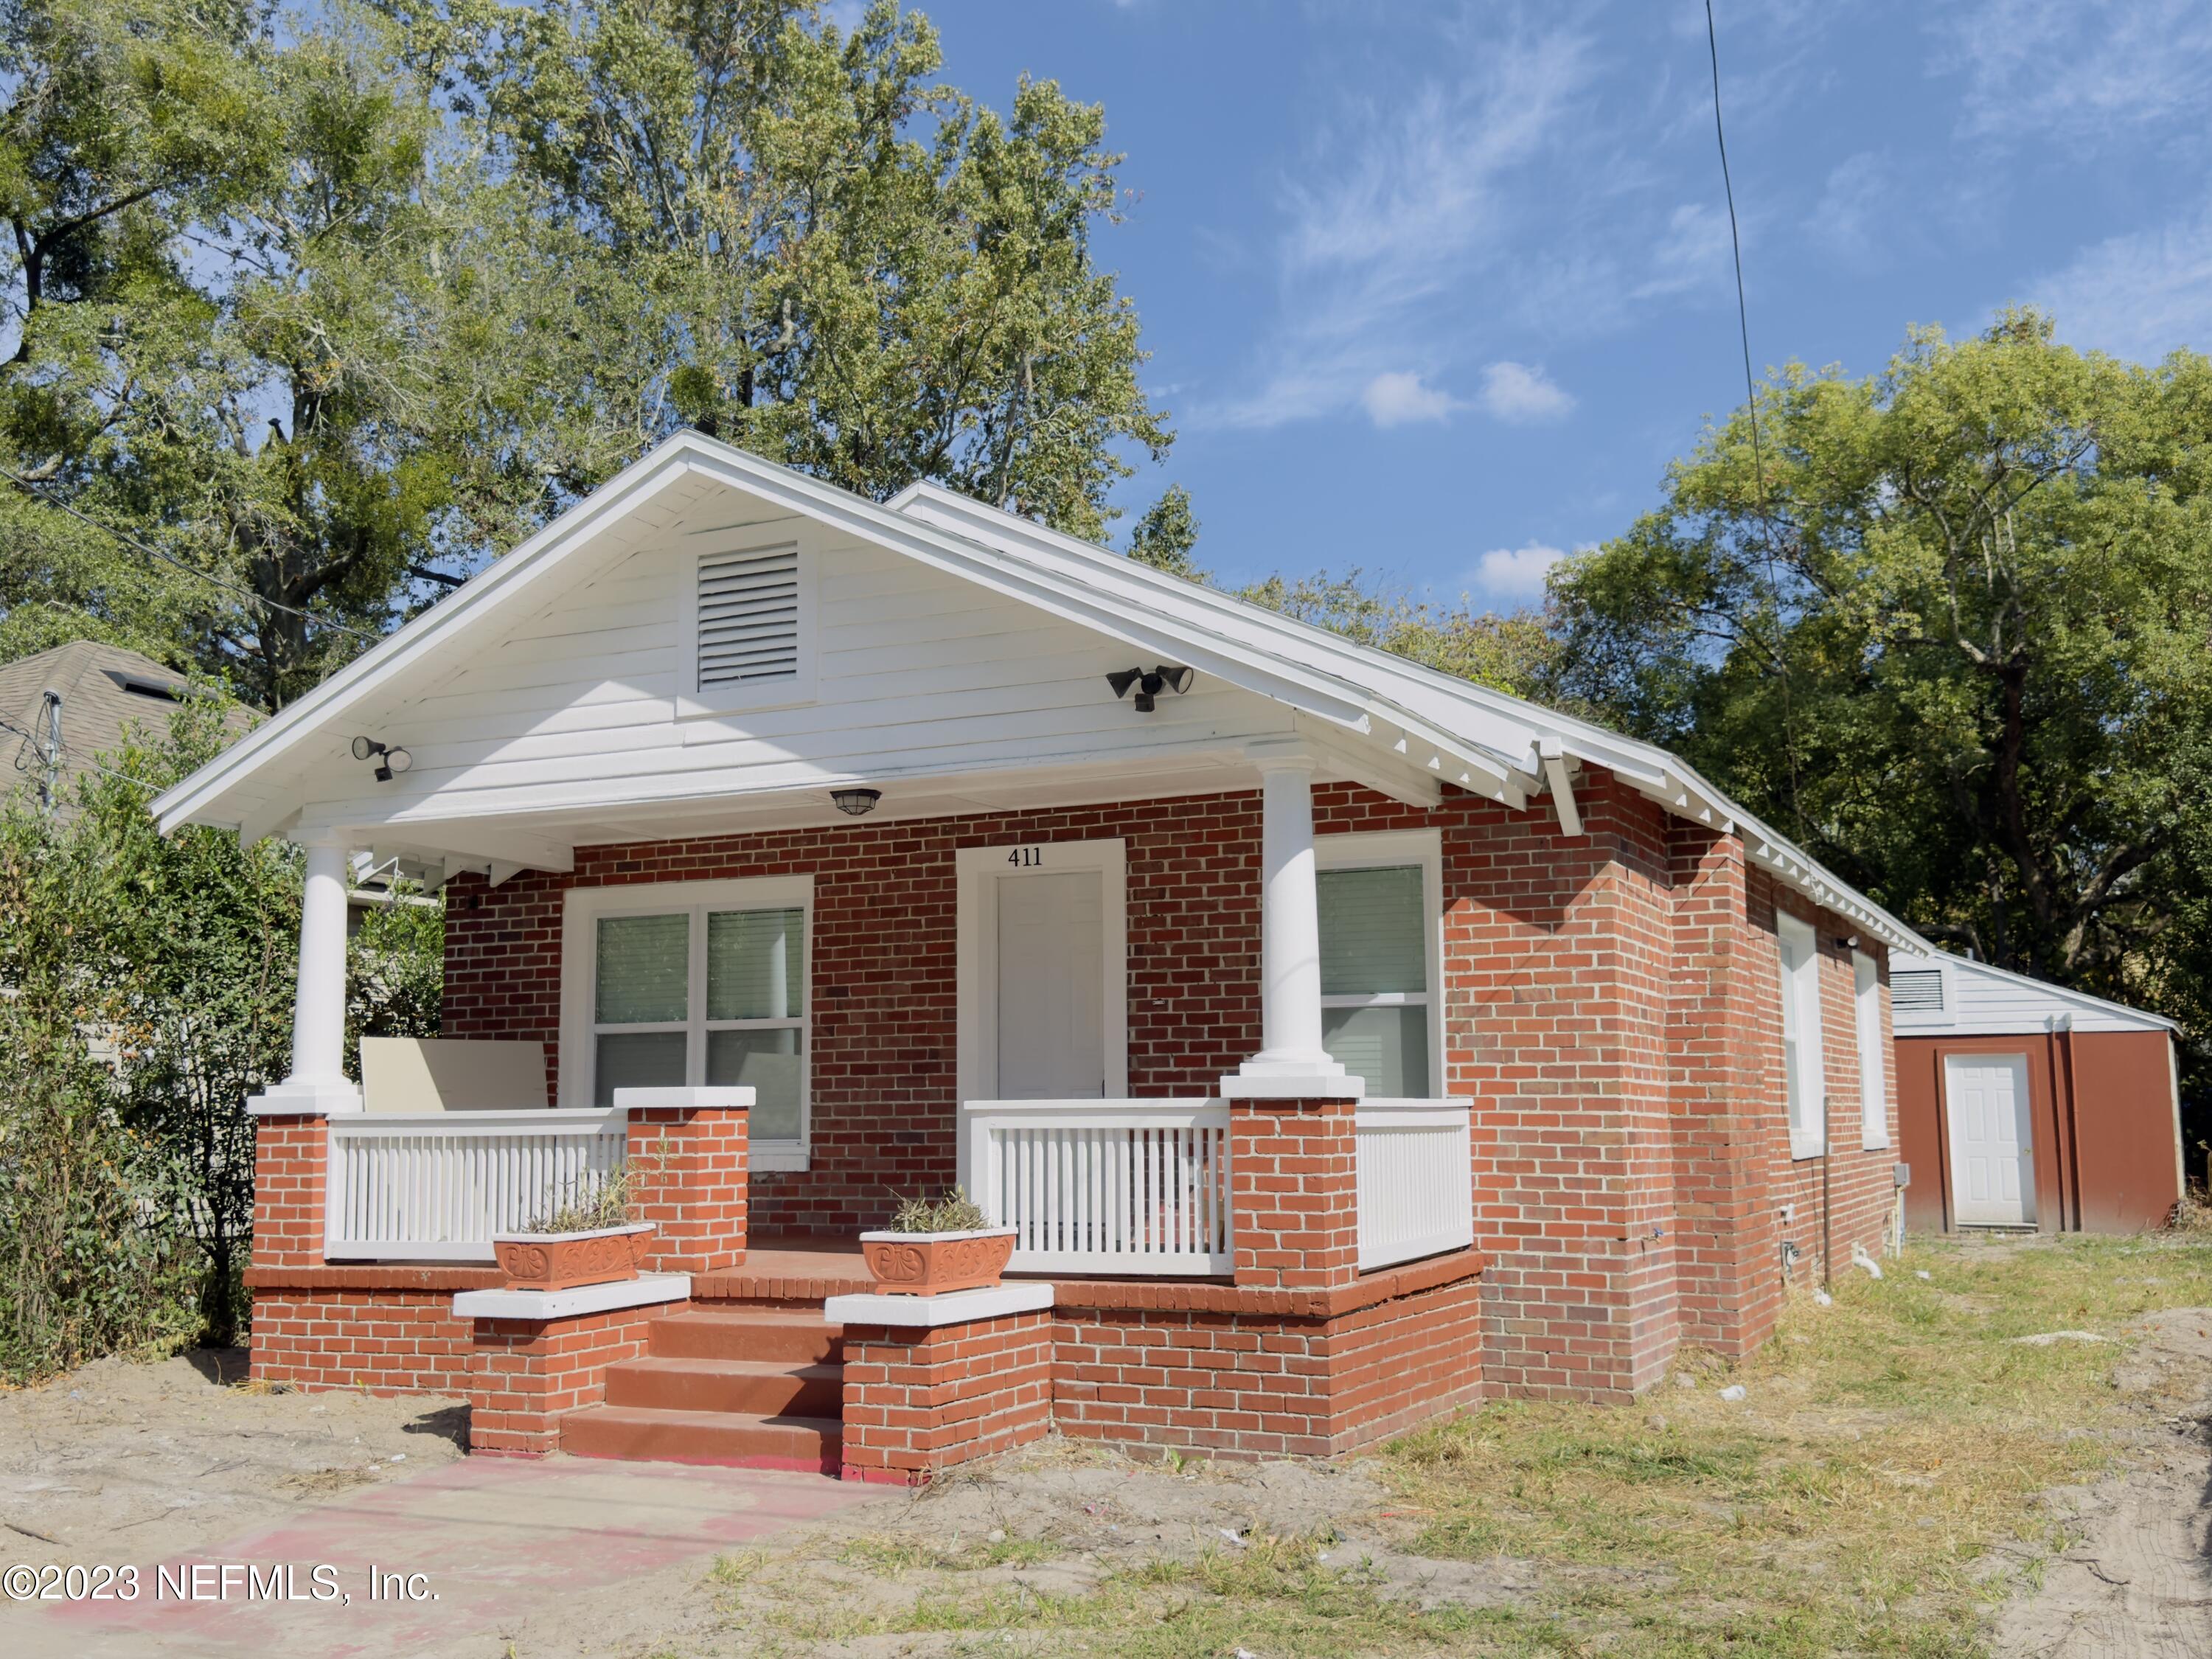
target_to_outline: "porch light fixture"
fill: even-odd
[[[1117,699],[1127,696],[1132,688],[1135,688],[1133,708],[1139,714],[1148,714],[1155,710],[1157,696],[1164,690],[1172,690],[1181,696],[1188,691],[1194,678],[1194,671],[1188,665],[1157,665],[1149,670],[1139,667],[1111,672],[1105,677]]]
[[[866,787],[853,787],[833,790],[830,794],[833,803],[842,813],[856,817],[866,816],[872,811],[881,798],[882,791]]]
[[[408,771],[411,767],[411,754],[403,747],[391,746],[364,736],[356,736],[351,742],[351,754],[356,760],[363,762],[375,757],[379,762],[373,775],[378,782],[389,782],[397,775]]]

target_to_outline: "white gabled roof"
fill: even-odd
[[[1893,997],[1894,1032],[1899,1036],[1970,1036],[2039,1033],[2067,1026],[2076,1031],[2179,1030],[2178,1023],[2164,1017],[1923,945],[1893,955],[1890,965],[1893,991],[1899,975],[1936,975],[1941,1006],[1926,1007],[1916,994]]]
[[[1044,611],[1280,702],[1307,716],[1346,752],[1376,746],[1425,776],[1520,807],[1565,760],[1603,767],[1677,815],[1741,834],[1752,862],[1896,948],[1929,949],[1908,927],[1735,805],[1670,752],[1343,639],[926,483],[882,505],[691,431],[674,435],[442,600],[159,798],[153,807],[164,832],[191,821],[266,830],[280,822],[290,779],[348,712],[418,672],[481,644],[515,603],[584,547],[641,540],[686,491],[722,483]]]

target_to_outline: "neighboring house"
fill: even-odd
[[[1905,1204],[1909,1224],[1932,1230],[1989,1226],[2116,1232],[2134,1231],[2164,1224],[2185,1188],[2177,1082],[2176,1024],[2159,1016],[1932,950],[1893,955],[1891,964],[1902,1155],[1915,1171]]]
[[[4,785],[32,792],[64,817],[73,814],[76,781],[135,735],[141,743],[158,744],[167,737],[169,720],[180,704],[195,693],[184,676],[136,652],[98,641],[76,641],[0,665],[0,729],[14,763]],[[241,734],[251,725],[251,714],[235,707],[225,719],[231,730]]]
[[[1039,1431],[1240,1455],[1342,1450],[1487,1395],[1620,1400],[1651,1385],[1686,1343],[1741,1356],[1767,1339],[1787,1289],[1882,1245],[1896,1201],[1887,954],[1925,948],[1904,926],[1659,749],[1314,629],[927,485],[880,506],[692,433],[672,440],[159,800],[160,819],[289,836],[308,848],[294,1075],[264,1098],[253,1364],[270,1378],[470,1390],[478,1446],[783,1462],[907,1477]],[[343,1078],[341,901],[349,856],[441,866],[448,906],[445,1035],[546,1045],[547,1111],[386,1121]],[[623,1148],[644,1166],[660,1279],[526,1304],[498,1288],[486,1237]],[[961,1181],[1018,1236],[1012,1283],[993,1301],[867,1297],[850,1240],[904,1194]],[[674,1316],[621,1300],[682,1297]]]

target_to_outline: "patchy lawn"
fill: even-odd
[[[2039,1497],[2158,1462],[2212,1405],[2212,1243],[2173,1237],[1919,1245],[1876,1283],[1855,1270],[1825,1308],[1801,1296],[1763,1352],[1735,1370],[1687,1354],[1674,1376],[1634,1407],[1494,1404],[1350,1468],[1141,1468],[1060,1445],[948,1484],[890,1514],[872,1507],[769,1553],[725,1559],[706,1589],[719,1600],[732,1651],[1261,1656],[1420,1653],[1809,1656],[1849,1653],[1945,1656],[1992,1652],[1996,1618],[2017,1616],[2058,1564],[2125,1583],[2079,1553],[2081,1504]],[[2191,1514],[2203,1461],[2191,1446],[2163,1504]],[[2038,1651],[2080,1621],[2059,1605],[2037,1624]]]

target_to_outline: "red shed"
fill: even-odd
[[[1893,951],[1891,975],[1902,1156],[1912,1168],[1905,1208],[1908,1224],[1933,1231],[1989,1226],[2124,1233],[2162,1225],[2184,1188],[2173,1021],[1947,953],[1919,957]]]

